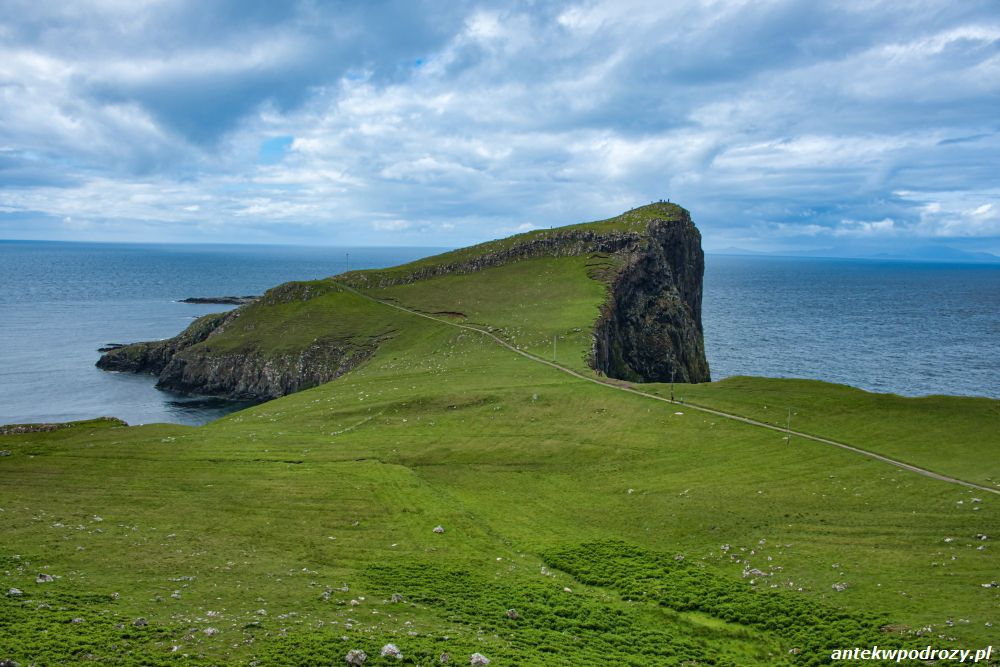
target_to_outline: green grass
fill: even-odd
[[[789,380],[762,378],[735,377],[718,382],[701,385],[677,385],[675,394],[692,403],[742,415],[783,427],[787,425],[790,409],[792,429],[838,440],[912,464],[986,486],[1000,488],[1000,400],[946,396],[911,398],[890,394],[875,394],[851,387],[808,380]],[[667,397],[670,387],[649,385],[645,389]]]
[[[191,350],[208,350],[222,354],[247,350],[260,350],[271,356],[297,352],[319,341],[330,341],[364,347],[374,339],[392,335],[395,329],[393,313],[370,308],[365,300],[328,280],[289,283],[270,291],[261,299],[242,308],[241,315],[204,341],[193,346]]]
[[[514,354],[484,336],[388,308],[322,281],[305,285],[323,293],[304,302],[294,287],[212,342],[279,349],[288,338],[386,336],[372,359],[334,382],[251,408],[200,428],[158,424],[131,428],[96,421],[50,432],[0,436],[0,543],[0,592],[19,587],[23,597],[0,596],[0,656],[28,664],[232,664],[289,665],[341,664],[348,649],[363,648],[371,657],[366,665],[434,664],[443,651],[464,665],[473,651],[489,656],[495,665],[818,664],[830,642],[909,641],[977,649],[996,638],[1000,589],[981,586],[998,578],[1000,519],[997,500],[817,442],[785,443],[780,434],[592,384]],[[740,379],[680,389],[686,399],[762,418],[794,399],[796,426],[966,477],[995,467],[997,401],[881,397],[819,383]],[[560,361],[579,369],[589,344],[585,337],[606,289],[582,257],[538,260],[371,292],[425,311],[462,313],[444,318],[492,327],[515,343],[546,357],[552,334],[560,335]],[[388,641],[401,647],[403,663],[377,656]],[[934,449],[935,427],[950,432],[950,450]],[[39,571],[60,577],[49,583],[34,583]],[[899,636],[879,629],[887,623],[905,629]],[[743,577],[751,567],[769,574]]]
[[[631,210],[612,218],[547,229],[538,229],[472,246],[461,248],[384,270],[350,272],[339,277],[355,286],[373,285],[382,280],[394,283],[406,282],[420,272],[444,266],[461,266],[488,255],[502,252],[540,240],[565,238],[583,232],[599,235],[618,235],[633,234],[640,238],[653,220],[689,220],[688,211],[675,204],[658,202]]]
[[[616,262],[612,257],[564,257],[531,259],[470,274],[441,276],[413,283],[368,291],[371,295],[409,308],[489,330],[518,348],[560,363],[577,370],[589,370],[588,359],[591,352],[593,324],[599,316],[598,305],[606,298],[607,287],[599,276]],[[588,275],[594,277],[583,281],[579,277]]]

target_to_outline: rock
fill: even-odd
[[[450,662],[450,656],[451,655],[446,652],[440,655],[439,662],[442,664],[446,664]]]
[[[474,667],[483,667],[490,664],[490,660],[485,656],[477,652],[478,653],[473,653],[470,657],[470,665]]]
[[[397,593],[393,593],[390,599],[392,603],[400,603],[404,602],[404,598],[401,594]]]
[[[317,338],[301,349],[278,353],[255,345],[225,352],[217,352],[199,345],[212,335],[237,324],[246,307],[268,307],[311,298],[340,288],[332,284],[322,287],[307,283],[288,283],[270,290],[253,306],[244,306],[228,312],[200,317],[181,333],[167,340],[135,343],[103,353],[96,365],[99,369],[158,375],[157,388],[178,392],[220,396],[235,399],[268,400],[328,382],[351,370],[371,357],[377,348],[388,336],[375,337],[362,344],[352,339]]]
[[[120,593],[116,592],[114,592],[109,596],[112,601],[116,601],[120,599]]]
[[[842,592],[848,588],[848,583],[844,582],[839,582],[832,585],[832,589],[838,592]]]
[[[398,660],[403,660],[403,654],[396,645],[389,643],[382,647],[380,654],[381,657],[387,657],[394,658]]]
[[[203,630],[203,633],[207,636],[213,636],[217,635],[220,631],[216,628],[212,627],[208,627]]]
[[[975,538],[979,540],[984,541],[989,539],[987,535],[985,534],[979,533],[981,534],[976,534]]]
[[[595,326],[593,359],[595,368],[609,377],[631,381],[654,382],[705,382],[710,380],[709,366],[705,357],[701,316],[704,261],[700,234],[683,208],[662,209],[662,218],[649,223],[643,243],[638,243],[632,253],[621,253],[624,264],[612,278],[609,299],[601,308],[601,314]]]
[[[367,659],[367,655],[364,651],[357,649],[352,649],[347,654],[345,658],[345,662],[352,667],[358,667],[363,666]]]
[[[257,300],[260,296],[222,296],[218,297],[190,297],[178,301],[179,303],[198,304],[243,305]]]
[[[11,456],[12,454],[13,453],[9,450],[0,450],[0,457],[4,457]]]
[[[49,583],[55,581],[55,577],[49,574],[45,573],[39,573],[36,578],[36,584]]]
[[[350,599],[350,605],[356,607],[356,606],[360,606],[361,602],[360,601],[356,599],[352,599],[351,601]]]
[[[445,530],[440,524],[433,529],[433,532],[438,534],[442,534],[446,531]]]
[[[520,614],[514,609],[508,609],[505,613],[506,617],[513,620],[517,620],[520,619]]]
[[[0,659],[0,667],[20,667],[20,663],[10,659]]]
[[[132,624],[135,627],[145,627],[149,625],[147,619],[141,617],[134,620]]]
[[[20,589],[14,588],[10,588],[7,593],[8,597],[19,597],[23,595],[23,593]]]
[[[757,568],[750,568],[743,571],[743,578],[752,577],[768,577],[773,575],[769,572],[765,572]]]
[[[78,617],[74,618],[70,621],[73,624],[81,624],[85,622],[85,619]]]

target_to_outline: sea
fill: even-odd
[[[179,303],[188,297],[256,295],[284,281],[323,278],[346,270],[392,266],[442,251],[438,248],[124,244],[0,241],[0,424],[66,421],[111,415],[135,424],[160,422],[202,424],[249,405],[217,398],[181,395],[155,389],[153,376],[102,372],[94,366],[103,345],[171,337],[200,315],[225,310],[226,306]],[[946,394],[1000,397],[1000,265],[951,264],[892,261],[711,255],[706,256],[703,310],[706,350],[714,380],[736,375],[811,378],[904,395]]]

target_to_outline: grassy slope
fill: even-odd
[[[787,589],[787,605],[830,605],[856,615],[876,609],[896,623],[932,627],[933,644],[979,646],[996,636],[998,591],[979,585],[995,579],[1000,561],[992,542],[973,539],[977,533],[1000,535],[996,500],[972,503],[975,493],[812,442],[789,448],[772,433],[582,382],[513,354],[478,336],[338,292],[328,306],[337,326],[398,330],[370,362],[336,382],[255,407],[201,428],[160,425],[115,429],[101,423],[47,433],[1,437],[0,447],[13,453],[0,459],[0,586],[22,588],[31,605],[0,597],[0,657],[75,665],[86,652],[128,662],[127,650],[171,662],[263,659],[263,664],[340,663],[348,648],[359,646],[375,656],[387,640],[398,644],[410,663],[428,662],[447,649],[461,665],[475,649],[503,664],[606,664],[609,655],[626,664],[669,664],[686,659],[734,664],[770,664],[789,657],[790,635],[693,609],[671,609],[644,599],[653,582],[637,591],[619,575],[586,575],[584,541],[617,539],[703,567],[716,580],[743,588],[740,559],[770,573],[756,587]],[[542,351],[552,334],[586,328],[604,291],[576,258],[529,261],[483,273],[376,292],[423,309],[464,312],[469,320],[509,328],[508,334]],[[946,420],[964,426],[961,455],[986,460],[997,448],[988,426],[997,402],[949,399]],[[745,380],[746,385],[684,388],[691,398],[726,406],[755,389],[780,393],[783,382]],[[868,438],[865,416],[833,420],[827,408],[797,426],[849,440]],[[790,386],[798,408],[829,401],[827,385]],[[588,587],[563,572],[540,574],[545,557],[602,586]],[[569,337],[564,362],[578,364],[587,344]],[[625,550],[626,572],[659,562]],[[912,429],[899,417],[895,432],[919,440],[925,424]],[[916,447],[910,458],[944,459],[931,448]],[[34,584],[38,570],[63,576],[53,583]],[[151,619],[150,628],[134,628],[127,622],[139,615]],[[517,622],[503,616],[510,606],[522,611]],[[618,546],[600,546],[615,563]],[[387,602],[396,591],[407,599],[402,605]]]
[[[618,216],[604,220],[565,226],[553,229],[539,229],[451,251],[387,269],[373,271],[355,272],[346,275],[366,274],[373,277],[373,283],[379,275],[402,280],[420,270],[444,265],[461,264],[485,255],[505,251],[515,246],[541,239],[562,237],[578,231],[586,231],[600,233],[644,233],[652,220],[671,220],[682,219],[687,216],[687,212],[676,204],[660,202],[630,210]]]
[[[910,398],[889,394],[875,394],[851,387],[814,381],[737,377],[714,383],[675,388],[675,394],[690,402],[731,412],[785,427],[791,407],[793,429],[836,439],[910,463],[980,484],[1000,488],[1000,400],[942,396]],[[650,386],[646,390],[669,396],[669,386]]]

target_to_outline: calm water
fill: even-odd
[[[94,367],[98,347],[108,343],[158,339],[174,335],[198,316],[225,308],[175,303],[184,297],[255,294],[284,281],[324,277],[344,271],[348,251],[351,269],[396,265],[435,252],[425,248],[317,248],[236,246],[187,246],[0,242],[0,423],[58,421],[113,414],[135,424],[155,422],[202,423],[240,407],[226,401],[178,396],[153,389],[153,377],[101,372]],[[707,350],[714,379],[741,374],[814,378],[911,395],[934,393],[1000,396],[1000,267],[837,260],[708,256],[705,284],[704,317]]]
[[[847,384],[874,391],[914,395],[939,394],[1000,396],[1000,266],[856,260],[710,256],[706,258],[703,310],[707,354],[714,380],[737,374],[811,378]]]
[[[111,414],[132,423],[166,422],[200,424],[242,407],[226,400],[185,397],[154,389],[154,378],[96,370],[97,348],[109,343],[159,339],[173,336],[199,315],[226,310],[227,306],[182,304],[174,302],[185,297],[258,294],[282,282],[326,277],[344,271],[349,252],[350,268],[375,268],[398,264],[437,252],[427,248],[366,248],[221,246],[0,242],[0,423],[63,421]]]

